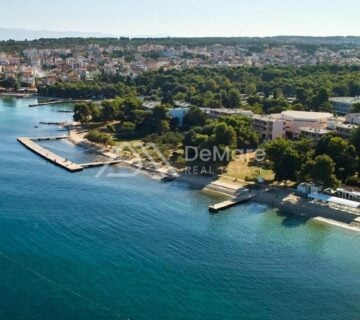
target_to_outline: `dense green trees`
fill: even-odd
[[[314,150],[311,142],[305,139],[295,141],[280,139],[269,141],[264,144],[265,151],[275,173],[275,179],[279,181],[284,181],[288,180],[295,181],[312,181],[326,187],[334,187],[338,186],[340,182],[346,183],[355,181],[359,171],[359,159],[354,145],[339,137],[327,135],[320,139]]]
[[[147,110],[144,108],[141,100],[133,96],[124,99],[119,97],[112,100],[106,100],[102,101],[101,106],[90,103],[76,103],[74,110],[74,120],[82,123],[83,124],[90,122],[106,122],[115,121],[117,134],[125,135],[130,135],[137,131],[142,136],[153,133],[159,133],[159,134],[170,131],[171,127],[176,125],[169,115],[168,105],[160,105],[151,110]]]
[[[360,103],[357,103],[353,104],[352,109],[351,107],[351,112],[354,113],[360,113]]]
[[[252,130],[251,125],[251,120],[246,117],[236,116],[238,117],[222,117],[218,120],[227,124],[232,127],[235,131],[237,139],[237,143],[236,148],[241,149],[256,148],[259,143],[259,136]]]
[[[346,182],[347,179],[355,174],[357,169],[359,160],[356,151],[355,146],[351,144],[343,139],[339,137],[334,137],[327,135],[322,137],[316,149],[316,155],[320,155],[325,154],[331,157],[335,164],[335,171],[337,178],[344,182]]]
[[[210,138],[211,145],[222,148],[228,147],[231,149],[235,149],[237,144],[237,139],[236,132],[233,127],[229,125],[225,122],[218,122],[214,127],[213,134]]]
[[[299,148],[300,144],[294,142],[290,140],[280,139],[275,139],[277,140],[268,141],[264,146],[266,152],[267,158],[272,163],[272,167],[275,174],[275,179],[278,181],[285,181],[289,180],[296,181],[301,168],[302,163],[301,158],[301,154]]]
[[[167,145],[171,147],[172,148],[176,148],[182,145],[183,139],[184,137],[182,133],[178,132],[165,132],[167,133],[159,134],[155,134],[157,133],[151,134],[149,135],[144,138],[144,142],[149,143],[153,143],[157,145]]]
[[[335,171],[335,164],[331,157],[327,155],[318,155],[314,160],[310,160],[303,165],[302,175],[302,179],[305,180],[314,182],[315,184],[323,186],[325,188],[335,188],[340,185],[340,181],[336,178]]]
[[[258,140],[257,135],[252,131],[250,123],[246,118],[239,116],[230,116],[212,120],[208,119],[202,125],[194,126],[185,134],[184,141],[184,146],[189,148],[188,153],[189,159],[196,158],[188,162],[189,165],[202,163],[201,157],[195,157],[195,148],[200,155],[203,149],[208,155],[210,160],[206,161],[207,164],[216,166],[221,164],[225,164],[231,160],[232,151],[236,149],[244,149],[254,147]]]
[[[266,113],[280,112],[287,109],[325,111],[332,111],[332,107],[328,100],[330,95],[360,95],[360,66],[342,66],[320,65],[321,66],[287,67],[279,67],[271,66],[260,68],[250,67],[218,68],[197,68],[181,70],[163,70],[143,73],[134,79],[117,76],[100,75],[96,80],[70,83],[66,82],[59,82],[52,85],[39,85],[39,93],[43,95],[70,98],[108,98],[140,95],[161,101],[165,104],[173,104],[175,100],[182,100],[199,107],[220,108],[220,107],[237,108],[244,105],[242,94],[250,95],[247,100],[247,108]],[[288,101],[285,97],[294,97],[296,101]]]
[[[101,119],[105,121],[110,121],[114,120],[119,117],[120,113],[120,110],[118,100],[112,101],[106,100],[102,102],[101,115]],[[123,101],[122,99],[121,102]]]
[[[205,124],[206,120],[206,114],[199,108],[194,106],[190,108],[186,114],[183,120],[183,125],[188,128],[196,126],[202,126]]]
[[[101,112],[99,106],[96,105],[92,103],[77,103],[74,108],[74,115],[73,117],[75,121],[79,121],[83,124],[87,123],[91,121],[99,121]]]
[[[92,142],[105,145],[112,145],[114,144],[112,136],[109,134],[98,131],[100,130],[95,129],[90,131],[86,134],[85,138]]]
[[[112,83],[107,83],[96,81],[80,81],[78,82],[58,82],[54,84],[48,85],[42,85],[38,86],[38,92],[40,95],[47,96],[64,98],[81,99],[97,99],[112,98],[118,96],[124,96],[134,94],[136,89],[129,85],[122,82]]]
[[[126,122],[123,122],[119,125],[118,130],[119,133],[128,136],[134,133],[136,128],[136,127],[135,123],[128,121],[124,121]]]
[[[143,132],[143,134],[159,133],[159,134],[170,131],[170,122],[171,118],[169,115],[168,105],[162,105],[154,107],[150,112],[147,112],[146,116],[143,121],[138,128],[139,129]]]
[[[359,79],[360,75],[360,67],[354,66],[338,66],[322,65],[320,66],[306,66],[298,68],[292,67],[278,67],[272,66],[260,68],[247,68],[243,67],[218,69],[200,68],[181,70],[170,70],[145,73],[127,83],[136,85],[137,89],[141,88],[141,94],[149,96],[157,95],[169,102],[180,99],[200,107],[223,107],[236,108],[242,105],[241,94],[250,94],[248,101],[250,108],[255,108],[265,113],[276,112],[291,108],[299,110],[333,111],[328,101],[330,95],[360,95]],[[296,98],[295,102],[290,102],[284,97],[292,97]],[[264,98],[254,95],[258,92],[263,92]]]
[[[328,89],[324,87],[322,87],[314,94],[310,100],[309,100],[305,102],[309,102],[311,108],[315,111],[320,111],[321,108],[324,108],[325,105],[329,100],[330,95]]]

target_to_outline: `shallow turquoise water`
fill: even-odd
[[[57,121],[69,119],[72,115],[56,112],[60,107],[27,108],[34,99],[0,99],[0,319],[174,319],[358,319],[360,315],[360,234],[293,217],[281,216],[261,205],[253,203],[237,207],[217,215],[208,215],[207,206],[215,200],[181,183],[162,184],[141,175],[125,178],[96,178],[97,170],[93,169],[74,174],[70,174],[38,157],[16,142],[16,137],[50,134],[59,134],[54,127],[42,126],[35,130],[34,125],[40,121]]]

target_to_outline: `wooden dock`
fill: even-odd
[[[57,155],[42,147],[31,139],[31,138],[24,137],[20,137],[16,139],[23,145],[30,150],[35,153],[54,164],[63,168],[67,170],[67,171],[74,172],[82,171],[84,169],[82,166],[72,162]],[[39,139],[36,141],[44,141],[37,138],[34,139]],[[48,138],[44,139],[47,140],[51,140]]]
[[[252,192],[247,192],[231,199],[209,206],[209,211],[213,213],[217,213],[218,212],[232,207],[245,202],[248,201],[254,197],[255,196],[250,193]]]

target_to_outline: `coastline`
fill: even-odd
[[[34,107],[51,104],[71,103],[86,102],[95,102],[99,100],[87,99],[81,99],[63,98],[59,97],[47,96],[40,95],[36,93],[29,93],[13,92],[9,92],[3,91],[5,92],[0,92],[0,97],[4,97],[25,98],[35,98],[43,100],[48,100],[50,101],[43,102],[39,102],[35,104],[30,106]]]
[[[23,98],[36,97],[36,94],[32,93],[25,93],[9,92],[0,92],[0,98],[1,96],[8,97]]]
[[[294,190],[286,189],[265,188],[263,187],[255,191],[255,196],[251,201],[266,205],[271,208],[276,209],[284,213],[308,218],[319,222],[326,223],[339,227],[354,231],[360,232],[360,216],[350,212],[336,210],[327,206],[323,206],[316,204],[310,204],[306,199],[294,194]],[[246,184],[216,180],[212,177],[197,176],[183,173],[179,173],[179,177],[175,180],[187,184],[193,188],[203,192],[224,198],[230,199],[234,197],[239,188],[250,186]],[[113,160],[119,159],[112,149],[104,146],[92,143],[85,139],[86,131],[79,132],[74,128],[67,127],[69,132],[69,141],[72,143],[94,151]],[[166,166],[161,166],[156,169],[137,164],[137,159],[124,159],[119,165],[133,170],[137,170],[141,173],[153,179],[159,180],[163,177],[169,174],[169,170],[174,169]]]
[[[301,218],[278,215],[266,206],[250,202],[215,215],[209,214],[207,206],[222,201],[220,196],[205,193],[179,181],[165,183],[151,180],[140,172],[133,178],[96,178],[97,168],[86,170],[77,174],[71,174],[34,155],[15,141],[17,135],[32,136],[67,135],[67,131],[58,132],[59,126],[40,126],[35,130],[33,118],[39,121],[70,119],[72,115],[59,115],[50,107],[34,110],[27,107],[28,101],[18,101],[14,99],[1,106],[4,123],[4,151],[1,163],[4,184],[3,194],[8,200],[2,215],[2,249],[12,260],[4,260],[4,283],[21,293],[26,282],[44,297],[63,295],[69,298],[66,303],[72,313],[74,302],[81,310],[80,319],[86,309],[94,315],[94,307],[88,303],[59,290],[21,266],[29,266],[47,277],[73,289],[74,279],[80,283],[88,284],[89,273],[94,275],[88,287],[77,286],[92,297],[99,297],[97,282],[103,283],[106,293],[100,300],[105,302],[111,292],[111,303],[122,296],[125,287],[129,288],[130,298],[128,303],[130,310],[125,317],[133,317],[131,303],[138,298],[145,302],[147,298],[149,272],[158,283],[171,285],[165,290],[156,284],[153,298],[145,308],[151,308],[162,294],[172,297],[175,308],[180,300],[186,299],[187,293],[201,287],[204,298],[211,294],[203,309],[196,302],[204,303],[203,299],[197,299],[188,314],[202,312],[212,304],[209,317],[217,310],[219,318],[234,300],[242,301],[257,291],[271,298],[258,297],[257,302],[265,301],[270,307],[275,300],[291,301],[296,309],[299,298],[298,292],[289,300],[289,279],[302,275],[293,282],[299,284],[305,295],[315,287],[325,286],[337,293],[344,288],[344,305],[354,302],[346,299],[346,292],[356,287],[358,256],[345,248],[357,248],[359,238],[351,231],[321,223],[306,222]],[[76,148],[65,139],[62,143],[45,142],[40,144],[59,154],[79,162],[103,158],[81,148]],[[278,285],[286,290],[283,297],[273,297],[271,290],[263,290],[265,285],[272,289],[272,279],[279,279],[279,273],[283,282]],[[109,173],[122,172],[131,176],[134,171],[118,166],[109,169]],[[181,271],[167,272],[173,263],[186,266],[188,273]],[[228,292],[228,297],[221,297],[221,305],[214,304],[216,293]],[[254,271],[261,278],[258,287],[254,288]],[[43,313],[49,315],[58,313],[56,306],[53,313],[50,305]],[[99,309],[95,316],[104,317],[104,309]],[[245,290],[238,294],[239,280]],[[268,284],[262,281],[265,272],[268,276]],[[324,301],[330,305],[332,301],[326,302],[329,296],[325,293]],[[28,290],[30,302],[34,290]],[[69,259],[75,259],[75,264],[68,265]],[[239,316],[236,309],[230,318]],[[14,271],[9,279],[7,269]],[[179,289],[179,278],[185,278]],[[173,313],[184,315],[184,309]],[[19,261],[20,267],[14,265],[13,260]],[[24,276],[19,283],[19,274]],[[21,184],[22,190],[16,192]]]
[[[359,216],[352,213],[333,209],[327,206],[322,206],[308,203],[307,199],[295,195],[291,189],[277,189],[271,188],[263,189],[256,190],[256,195],[251,201],[266,205],[270,207],[281,211],[285,213],[304,217],[350,230],[360,232],[360,222],[353,221]],[[213,179],[213,177],[196,176],[183,173],[180,173],[176,180],[187,184],[194,188],[203,192],[219,196],[230,199],[234,197],[239,188],[248,186],[247,184],[235,183],[229,183]],[[116,158],[116,155],[102,146],[93,144],[87,141],[84,137],[86,133],[80,133],[75,130],[69,130],[70,140],[75,144],[80,144],[86,147],[96,148],[99,153],[112,159]],[[161,172],[150,170],[145,167],[140,167],[136,166],[130,161],[125,161],[121,165],[141,172],[152,178],[157,178],[168,169],[163,167]],[[154,177],[154,173],[159,175]]]
[[[69,141],[75,145],[82,146],[83,148],[90,149],[99,154],[112,160],[121,160],[116,153],[114,153],[112,149],[105,146],[88,141],[85,137],[87,131],[79,132],[75,129],[69,129]],[[154,179],[159,180],[165,176],[167,176],[172,169],[166,166],[161,166],[155,169],[147,167],[141,165],[136,163],[138,159],[135,158],[130,160],[128,159],[122,159],[122,163],[118,163],[115,165],[122,166],[125,168],[130,168],[138,171]]]
[[[360,222],[353,221],[360,216],[348,212],[336,210],[326,206],[322,206],[308,203],[307,199],[295,195],[292,190],[288,189],[282,190],[274,189],[270,189],[271,191],[264,189],[256,190],[256,195],[251,201],[262,204],[287,214],[305,217],[318,222],[325,223],[353,231],[360,232]],[[210,178],[197,177],[197,176],[182,175],[178,180],[179,181],[187,183],[192,187],[208,193],[221,196],[230,199],[238,189],[238,186],[224,185],[220,182],[211,180]]]
[[[308,218],[316,221],[328,223],[332,225],[355,231],[360,232],[360,223],[354,220],[360,217],[360,216],[350,212],[336,210],[327,206],[323,206],[316,204],[312,204],[308,203],[307,199],[299,196],[295,195],[291,189],[286,189],[282,190],[278,189],[270,189],[258,191],[256,196],[251,200],[259,203],[264,204],[274,209],[276,209],[285,213]]]

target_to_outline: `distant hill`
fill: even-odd
[[[325,47],[331,49],[349,49],[360,48],[360,36],[332,36],[328,37],[308,36],[295,36],[289,35],[265,37],[175,37],[158,34],[151,36],[139,35],[130,37],[96,32],[60,31],[38,30],[33,30],[17,28],[0,28],[0,51],[12,52],[22,50],[29,47],[40,48],[45,48],[63,46],[98,44],[103,46],[112,45],[122,45],[130,43],[136,46],[139,45],[152,43],[175,47],[186,45],[190,47],[218,45],[233,46],[242,46],[249,49],[249,52],[261,52],[268,47],[284,45],[292,45],[309,52],[313,52],[320,47]]]
[[[19,41],[27,39],[28,40],[32,40],[42,38],[57,38],[80,37],[87,38],[92,37],[100,38],[109,37],[116,37],[115,35],[111,34],[100,33],[92,32],[67,31],[61,31],[39,30],[33,30],[18,28],[0,28],[0,40],[8,40],[10,39]]]

